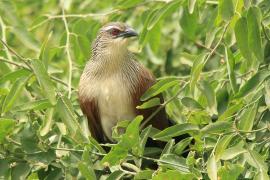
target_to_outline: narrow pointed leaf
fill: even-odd
[[[261,30],[261,19],[262,17],[260,9],[257,7],[250,7],[247,14],[248,35],[248,40],[249,46],[251,50],[255,55],[258,61],[263,61],[264,55],[264,51],[262,45]]]
[[[248,38],[248,28],[247,21],[245,17],[242,17],[236,22],[234,32],[235,30],[235,35],[237,44],[243,57],[249,61],[251,61],[252,57],[252,56],[249,45]]]
[[[52,105],[55,105],[56,103],[55,89],[53,84],[46,70],[44,65],[43,64],[40,60],[33,60],[32,62],[34,73],[36,76],[41,87],[44,92],[45,95],[49,100]]]
[[[153,136],[154,139],[161,140],[165,140],[165,141],[173,137],[181,135],[186,133],[190,133],[197,132],[199,130],[198,126],[189,123],[185,123],[183,124],[178,124],[165,129],[162,131]]]
[[[142,100],[140,101],[144,101],[159,94],[163,92],[169,88],[174,86],[180,83],[179,82],[179,81],[174,78],[167,78],[169,79],[164,79],[159,81],[151,87],[144,93],[140,99]]]
[[[153,98],[143,103],[143,104],[136,107],[138,109],[145,109],[160,105],[160,98],[156,97],[154,98]]]

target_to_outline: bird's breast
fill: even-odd
[[[114,75],[101,81],[95,82],[97,88],[95,93],[97,99],[102,128],[108,138],[111,140],[112,128],[116,125],[118,121],[125,120],[131,120],[136,116],[133,102],[129,92],[130,90],[129,88],[121,78],[119,75]]]

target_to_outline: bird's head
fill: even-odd
[[[113,22],[108,24],[107,24],[101,28],[97,37],[95,44],[94,43],[94,48],[98,46],[103,49],[105,48],[108,49],[112,48],[113,49],[126,49],[128,40],[131,37],[137,36],[138,35],[134,29],[133,29],[129,26],[123,23],[119,22]]]

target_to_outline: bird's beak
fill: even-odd
[[[138,34],[135,30],[131,28],[127,28],[125,31],[120,33],[117,37],[130,38],[128,37],[138,36]]]

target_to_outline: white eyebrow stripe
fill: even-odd
[[[113,28],[115,28],[119,29],[115,26],[111,25],[104,28],[105,32],[106,31]]]

